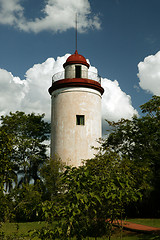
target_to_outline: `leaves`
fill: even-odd
[[[50,131],[50,124],[43,121],[44,115],[35,115],[34,113],[28,114],[23,113],[25,112],[16,112],[5,116],[1,116],[0,135],[0,189],[1,199],[0,203],[1,207],[0,216],[0,221],[6,219],[6,213],[9,219],[12,219],[13,211],[17,218],[23,217],[23,220],[27,219],[35,219],[36,212],[33,208],[38,206],[37,205],[36,199],[40,200],[42,196],[42,184],[39,173],[41,167],[47,159],[46,151],[48,146],[43,141],[48,140]],[[31,187],[30,191],[27,186],[32,180],[38,189],[36,190]],[[33,206],[28,198],[32,195],[33,201]],[[10,204],[8,204],[7,196],[10,200]],[[35,206],[33,207],[34,203],[35,199]],[[23,200],[20,198],[24,198]],[[25,187],[24,182],[26,185]]]
[[[39,205],[41,201],[42,196],[41,196],[42,194],[37,187],[37,186],[29,184],[24,185],[23,183],[22,188],[15,188],[12,194],[12,195],[14,198],[14,212],[16,216],[16,220],[19,221],[26,221],[37,220],[39,219],[39,215],[41,215],[41,208]]]
[[[150,216],[157,216],[160,212],[159,204],[160,198],[159,186],[160,182],[160,96],[153,96],[151,100],[146,103],[141,105],[142,113],[146,113],[140,118],[134,116],[132,120],[122,120],[116,123],[110,123],[113,129],[112,133],[108,135],[108,137],[103,143],[103,151],[106,151],[108,147],[113,151],[118,153],[123,158],[127,157],[129,161],[132,161],[134,165],[133,179],[135,178],[134,184],[138,186],[139,185],[137,179],[139,179],[139,182],[143,182],[142,186],[138,188],[143,188],[143,194],[146,199],[139,208],[140,213],[143,207],[144,206],[148,206],[144,211],[144,217],[146,212],[150,212]],[[149,206],[154,206],[151,211]],[[133,168],[132,164],[129,164],[130,168]]]
[[[76,168],[67,166],[61,174],[61,189],[54,200],[43,205],[43,209],[47,221],[51,223],[56,221],[56,225],[54,229],[54,238],[66,239],[66,236],[70,238],[76,235],[76,239],[82,239],[88,236],[93,237],[97,237],[106,234],[111,234],[111,226],[113,221],[121,216],[124,212],[124,206],[131,201],[137,201],[140,197],[139,193],[142,182],[138,182],[134,175],[134,170],[135,166],[131,164],[128,160],[120,158],[119,155],[113,152],[108,149],[108,151],[101,153],[101,152],[93,159],[86,161],[85,165]],[[111,218],[111,222],[105,220]]]
[[[142,113],[147,113],[152,116],[154,116],[155,113],[157,116],[160,115],[160,98],[159,96],[155,96],[155,94],[148,102],[140,106],[142,111]]]
[[[48,200],[52,200],[53,199],[57,196],[58,192],[59,191],[61,190],[60,181],[61,172],[63,171],[63,164],[61,160],[57,157],[53,158],[48,158],[45,162],[40,170],[40,175],[42,179],[45,189],[45,193]]]
[[[40,165],[47,159],[46,152],[46,144],[44,144],[44,140],[48,140],[50,131],[50,124],[49,124],[43,120],[44,115],[35,115],[34,113],[28,114],[23,113],[25,112],[18,112],[12,113],[6,116],[1,116],[0,137],[0,151],[1,159],[7,161],[12,171],[16,175],[20,174],[21,178],[19,182],[19,186],[23,182],[28,184],[32,178],[36,182],[39,178],[38,173]]]

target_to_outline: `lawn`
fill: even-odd
[[[7,239],[7,236],[15,236],[15,240],[16,238],[16,236],[23,236],[22,240],[23,239],[29,240],[30,239],[29,235],[29,231],[31,231],[35,229],[37,229],[37,230],[45,226],[45,222],[27,222],[25,223],[6,223],[2,224],[2,227],[0,228],[0,232],[4,232],[7,240],[9,237]],[[0,240],[3,239],[0,234]],[[36,240],[36,238],[34,239]]]
[[[135,223],[144,225],[154,227],[160,228],[160,219],[128,219],[126,220],[134,223]]]
[[[17,223],[19,224],[13,223],[7,223],[3,224],[1,228],[0,227],[0,232],[4,232],[5,234],[5,238],[4,238],[2,233],[0,236],[0,240],[4,239],[5,240],[11,239],[14,240],[21,239],[30,240],[29,233],[28,233],[30,230],[39,229],[45,226],[45,222],[29,222],[25,223]],[[153,240],[159,240],[160,238],[160,237],[152,235],[146,234],[139,234],[127,231],[123,231],[121,234],[118,229],[116,231],[112,237],[111,240],[116,240],[120,239],[127,240],[146,240],[144,239]],[[156,227],[160,227],[160,219],[129,219],[129,221],[131,221],[135,223],[138,223]],[[99,238],[96,240],[105,240],[109,239],[106,237],[102,237],[104,238]],[[94,240],[94,238],[90,238],[86,240]],[[38,238],[35,238],[35,240],[38,240]],[[17,238],[21,236],[23,237],[19,238]]]

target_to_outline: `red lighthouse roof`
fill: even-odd
[[[68,57],[66,61],[63,65],[64,69],[67,65],[76,64],[81,64],[87,66],[89,69],[89,65],[86,60],[85,57],[81,56],[83,55],[78,54],[77,50],[76,49],[75,53]]]

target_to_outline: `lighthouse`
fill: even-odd
[[[95,151],[92,147],[98,147],[98,140],[101,136],[102,129],[101,124],[101,100],[104,90],[101,86],[100,77],[96,73],[92,73],[88,70],[90,66],[87,62],[84,56],[80,55],[76,49],[75,53],[70,56],[63,65],[64,69],[64,72],[55,74],[52,79],[52,86],[48,89],[51,96],[51,157],[53,158],[56,156],[60,157],[62,161],[69,165],[77,167],[81,165],[83,160],[86,160],[94,157]]]

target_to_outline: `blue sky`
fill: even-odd
[[[121,117],[126,117],[130,118],[137,110],[140,114],[139,106],[149,100],[153,94],[160,95],[160,58],[159,54],[160,46],[160,32],[159,28],[160,18],[159,10],[160,6],[160,0],[70,0],[0,0],[0,99],[0,114],[6,114],[10,111],[23,110],[27,112],[33,111],[42,112],[47,110],[46,114],[49,119],[50,105],[50,97],[47,90],[51,82],[51,77],[54,72],[62,69],[62,65],[66,58],[75,51],[75,12],[78,12],[78,25],[79,29],[78,38],[78,52],[86,57],[90,61],[91,65],[97,68],[99,73],[102,77],[106,90],[106,94],[103,100],[103,115],[106,119],[109,115],[109,120],[117,120]],[[119,110],[119,116],[114,116]]]

